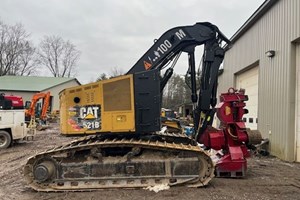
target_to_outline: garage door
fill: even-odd
[[[248,109],[249,113],[245,115],[243,119],[246,123],[246,127],[256,130],[257,128],[258,118],[257,114],[258,106],[258,68],[259,70],[258,66],[237,75],[236,76],[236,88],[238,89],[242,88],[246,90],[246,94],[248,95],[249,99],[246,103],[246,109]]]

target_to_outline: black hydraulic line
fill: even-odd
[[[160,84],[160,91],[162,92],[166,85],[169,80],[173,74],[174,69],[173,71],[173,69],[175,66],[181,54],[181,51],[175,58],[170,68],[167,69],[164,75],[161,79]]]
[[[160,88],[161,94],[168,81],[171,77],[173,74],[173,68],[168,68],[165,73],[163,77],[160,82]]]
[[[189,62],[189,66],[191,77],[191,89],[192,93],[191,95],[191,99],[193,103],[196,103],[198,99],[197,94],[196,82],[196,78],[195,61],[195,57],[194,52],[195,54],[195,50],[194,48],[189,52],[188,53]]]

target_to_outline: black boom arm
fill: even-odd
[[[177,27],[169,30],[163,34],[160,38],[156,40],[152,47],[140,58],[137,62],[126,74],[133,74],[135,73],[153,69],[160,69],[179,53],[186,50],[186,48],[201,45],[208,41],[218,39],[224,40],[225,42],[229,41],[219,30],[216,26],[207,22],[197,23],[192,26],[187,26]]]
[[[159,71],[165,67],[173,58],[183,52],[188,53],[189,63],[189,70],[191,77],[191,86],[192,94],[191,99],[193,103],[198,103],[194,111],[194,124],[196,132],[194,136],[198,138],[212,121],[214,114],[214,110],[217,100],[216,96],[217,90],[217,81],[219,68],[223,60],[225,51],[221,46],[221,42],[223,41],[229,44],[230,42],[215,25],[207,22],[202,23],[197,23],[192,26],[185,26],[173,28],[166,32],[158,39],[157,39],[153,45],[137,62],[126,74],[136,74],[142,72],[153,70],[157,70]],[[197,95],[195,65],[195,47],[204,44],[204,48],[203,61],[201,73],[201,81],[199,95]],[[160,89],[162,90],[172,75],[173,71],[173,66],[166,70],[164,75],[160,80]]]

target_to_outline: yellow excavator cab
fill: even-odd
[[[63,90],[60,94],[60,119],[61,134],[67,135],[94,134],[98,132],[135,132],[135,126],[134,100],[133,87],[133,75],[126,75],[106,80],[100,81],[81,86],[74,87]]]

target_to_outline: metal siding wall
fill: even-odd
[[[300,36],[300,0],[280,0],[263,16],[240,38],[233,44],[232,48],[226,52],[224,63],[224,72],[220,78],[219,85],[219,92],[226,91],[230,86],[234,85],[234,74],[250,66],[257,61],[259,61],[259,83],[258,128],[262,133],[264,137],[270,138],[270,147],[271,153],[285,160],[294,160],[294,149],[295,133],[294,129],[295,125],[294,121],[295,111],[295,69],[293,52],[294,48],[291,42]],[[276,50],[276,55],[272,58],[268,58],[264,53],[269,50]]]
[[[296,122],[295,132],[296,142],[295,140],[296,147],[295,152],[296,150],[296,161],[300,162],[300,43],[294,45],[296,45],[296,77],[297,75],[296,82],[296,102],[296,118],[295,122]]]
[[[53,87],[48,90],[41,91],[44,92],[50,91],[51,95],[52,97],[53,95],[52,104],[52,111],[57,110],[59,110],[59,95],[60,91],[62,91],[64,89],[80,85],[74,80],[70,81],[66,83],[63,83],[63,84]]]

